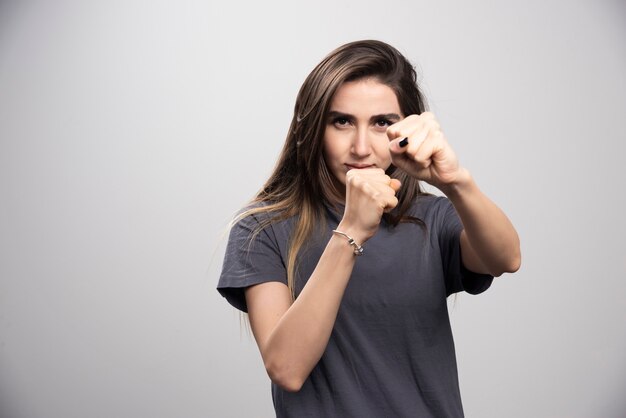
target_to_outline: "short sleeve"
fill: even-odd
[[[247,312],[244,288],[257,284],[272,281],[277,281],[287,284],[287,277],[285,264],[281,255],[280,248],[272,225],[266,226],[259,231],[260,224],[257,215],[250,215],[236,223],[231,229],[223,263],[222,269],[217,288],[218,292],[233,306],[243,312]]]
[[[437,223],[438,236],[441,253],[446,285],[446,296],[463,291],[472,294],[479,294],[487,290],[491,286],[493,279],[493,275],[476,273],[465,268],[463,264],[461,254],[460,237],[463,227],[460,219],[452,203],[447,198],[439,197],[436,202],[438,210]]]

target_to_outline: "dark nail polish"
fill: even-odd
[[[408,143],[408,137],[405,137],[405,138],[400,141],[399,141],[398,145],[401,147],[405,147]]]

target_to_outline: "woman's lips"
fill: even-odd
[[[375,167],[375,165],[373,164],[345,164],[348,168],[349,169],[361,169]]]

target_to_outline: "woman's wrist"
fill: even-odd
[[[472,189],[475,185],[472,177],[470,172],[462,166],[459,170],[458,174],[453,182],[439,186],[439,188],[448,198],[453,199],[459,197],[463,194]]]
[[[352,237],[346,233],[338,229],[334,229],[336,230],[332,230],[333,234],[337,235],[347,240],[348,245],[350,245],[354,254],[355,255],[359,256],[363,254],[363,247]]]
[[[354,242],[360,246],[364,244],[369,238],[369,236],[363,232],[360,228],[357,228],[346,222],[341,221],[335,230],[341,232],[345,234],[354,240]]]

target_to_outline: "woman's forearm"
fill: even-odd
[[[287,390],[298,391],[321,357],[325,350],[333,328],[342,298],[352,272],[355,261],[353,250],[345,238],[334,235],[329,241],[315,269],[298,297],[280,319],[266,340],[260,344],[261,353],[268,373],[273,381]]]
[[[487,273],[498,276],[506,272],[514,272],[519,269],[521,262],[520,242],[517,232],[508,218],[486,195],[482,193],[467,170],[463,170],[463,174],[455,184],[441,188],[453,204],[464,226],[464,233],[461,238],[461,247],[464,265],[471,270],[482,273]]]

